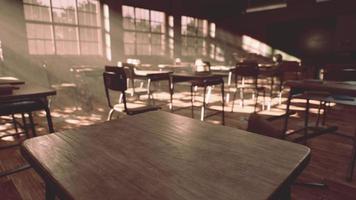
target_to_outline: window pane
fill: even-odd
[[[151,43],[154,44],[164,44],[165,39],[164,35],[160,34],[152,34],[151,37]]]
[[[207,36],[208,28],[207,23],[208,25],[207,20],[199,20],[198,23],[198,36],[203,36],[203,37]]]
[[[100,26],[99,22],[100,23],[98,19],[97,18],[97,14],[91,13],[82,12],[78,12],[79,22],[80,25],[84,25],[91,26],[99,27]]]
[[[153,32],[164,33],[165,31],[165,27],[163,23],[151,22],[151,31]]]
[[[28,5],[24,5],[24,11],[25,19],[28,20],[40,21],[49,22],[51,21],[50,8],[36,6]]]
[[[80,28],[80,40],[82,41],[86,41],[99,42],[100,36],[101,38],[100,30],[95,28]]]
[[[99,43],[93,42],[81,42],[81,54],[84,55],[101,55],[101,46],[99,46]]]
[[[76,12],[74,10],[58,9],[53,9],[53,16],[54,22],[60,23],[73,24],[77,24],[76,16]]]
[[[123,25],[124,29],[131,30],[135,30],[135,23],[134,19],[128,18],[124,18],[123,21]]]
[[[54,53],[54,43],[53,41],[41,40],[34,40],[30,39],[28,40],[29,54],[34,55],[53,55]]]
[[[76,7],[76,0],[52,0],[52,7],[57,8],[70,9],[74,10]]]
[[[140,8],[135,8],[135,17],[136,19],[145,20],[149,20],[149,10]]]
[[[164,12],[156,11],[151,11],[151,21],[156,22],[164,23],[165,19],[165,15]]]
[[[133,44],[129,44],[125,43],[124,45],[124,49],[125,55],[135,55],[135,45]]]
[[[62,26],[55,26],[55,38],[61,40],[71,40],[78,41],[78,31],[76,27]]]
[[[24,3],[27,3],[37,5],[48,6],[49,8],[50,4],[50,0],[23,0]]]
[[[149,31],[149,25],[150,27],[149,22],[148,20],[142,20],[136,19],[136,30],[143,31]]]
[[[216,27],[215,23],[210,23],[210,37],[215,38],[216,34]]]
[[[122,11],[123,17],[132,18],[134,18],[135,14],[134,16],[134,7],[128,6],[122,6]]]
[[[140,55],[150,55],[150,45],[144,44],[137,44],[137,54]]]
[[[148,33],[136,33],[136,37],[137,41],[135,42],[139,43],[148,44],[150,43],[150,34]]]
[[[83,11],[89,12],[98,13],[100,8],[100,3],[96,0],[78,0],[78,10]]]
[[[57,53],[59,55],[79,55],[79,51],[78,42],[70,41],[58,41],[58,40],[56,41]]]
[[[26,25],[27,37],[30,39],[40,39],[49,40],[53,40],[53,33],[52,26],[50,25],[37,24],[31,23],[27,23]]]
[[[127,43],[134,43],[136,42],[135,33],[133,32],[124,32],[124,42]]]

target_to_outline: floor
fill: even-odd
[[[349,136],[353,136],[354,130],[353,126],[354,114],[350,108],[333,105],[331,112],[328,116],[326,123],[339,126],[338,134],[327,134],[308,140],[307,144],[312,150],[312,158],[310,163],[299,178],[297,182],[301,183],[310,182],[321,182],[327,184],[328,188],[308,187],[302,185],[294,184],[292,188],[292,199],[299,199],[318,200],[325,199],[329,200],[334,199],[356,199],[356,179],[352,182],[347,182],[345,179],[351,157],[352,141]],[[69,89],[59,90],[57,96],[51,99],[51,107],[52,115],[56,131],[61,131],[102,122],[106,120],[108,110],[104,97],[100,99],[90,98],[83,96],[78,97],[72,94]],[[44,199],[44,184],[40,177],[31,169],[4,178],[0,178],[0,191],[10,191],[4,189],[10,182],[22,198],[28,200],[39,200]],[[240,105],[237,99],[233,111],[231,101],[226,107],[226,126],[245,129],[247,125],[247,120],[250,113],[253,112],[253,102],[248,95],[244,108]],[[26,163],[17,147],[8,149],[0,150],[0,171],[10,169],[20,165]],[[303,126],[303,112],[304,100],[294,100],[291,108],[297,112],[291,117],[289,129],[295,130]],[[182,85],[174,97],[174,103],[176,109],[190,105],[190,100],[189,87]],[[273,115],[280,115],[284,113],[285,104],[279,105],[277,97],[272,100],[272,110],[259,112],[267,117]],[[157,91],[153,97],[158,100],[154,103],[161,105],[163,111],[170,111],[167,104],[169,97],[167,91]],[[36,115],[37,130],[40,135],[47,133],[45,118],[43,113],[39,112]],[[214,89],[212,97],[210,101],[209,107],[216,109],[221,109],[218,89]],[[135,97],[129,97],[130,106],[136,106],[145,103],[146,96],[141,96],[139,100]],[[7,123],[0,126],[0,134],[4,134],[12,131],[11,124]],[[0,145],[4,145],[13,143],[19,140],[8,136],[0,141]],[[191,117],[191,109],[181,109],[173,112],[177,114]],[[315,119],[318,102],[313,102],[313,107],[311,110],[311,121]],[[206,120],[207,123],[220,123],[220,116],[215,116]],[[278,127],[282,127],[282,120],[275,120],[273,123]],[[196,101],[197,106],[199,102],[202,91],[198,90]],[[195,117],[198,121],[200,112],[199,108],[196,108]],[[15,199],[11,195],[6,199]],[[0,196],[0,199],[5,198]]]

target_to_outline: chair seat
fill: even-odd
[[[1,102],[0,105],[0,115],[7,115],[21,113],[25,113],[44,109],[44,107],[43,103],[37,101],[29,100],[22,100],[24,101],[5,102]]]
[[[156,106],[144,105],[146,106],[142,106],[134,108],[128,108],[127,114],[129,115],[133,115],[142,113],[150,111],[155,111],[161,109],[161,107]],[[114,105],[114,110],[119,112],[123,112],[125,111],[123,105],[124,104],[118,104]]]

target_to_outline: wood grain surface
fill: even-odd
[[[51,184],[59,197],[65,199],[210,199],[214,200],[243,199],[269,199],[274,197],[294,180],[304,168],[310,159],[310,149],[304,146],[258,135],[237,129],[209,124],[174,114],[158,111],[124,118],[100,124],[38,137],[23,142],[22,153],[46,182]]]

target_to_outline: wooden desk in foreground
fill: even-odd
[[[301,145],[262,136],[237,129],[209,124],[174,114],[158,111],[128,117],[95,125],[39,137],[27,140],[22,144],[22,153],[47,184],[47,199],[53,199],[53,193],[64,199],[83,199],[87,200],[108,199],[152,199],[219,200],[240,199],[253,200],[274,199],[283,191],[288,190],[290,185],[306,166],[310,157],[310,149]]]

